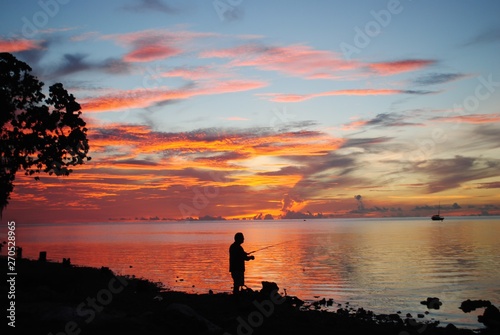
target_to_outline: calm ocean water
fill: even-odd
[[[215,292],[230,292],[232,283],[228,270],[228,249],[236,232],[241,231],[245,236],[244,249],[248,251],[266,248],[254,254],[256,259],[247,263],[246,285],[258,290],[263,280],[276,282],[281,290],[306,300],[321,298],[333,298],[336,303],[350,302],[350,306],[370,309],[378,313],[423,313],[428,309],[419,302],[429,297],[439,297],[443,303],[441,310],[430,310],[425,319],[435,318],[445,324],[451,322],[458,326],[479,327],[477,316],[481,311],[466,314],[457,308],[464,299],[487,299],[500,306],[500,217],[447,217],[444,222],[433,222],[426,218],[356,219],[287,220],[271,221],[157,222],[115,222],[88,224],[71,224],[25,225],[17,222],[17,244],[22,247],[24,257],[37,259],[40,251],[47,251],[48,259],[60,261],[69,256],[73,265],[106,266],[120,274],[127,274],[162,282],[169,289],[198,293]]]

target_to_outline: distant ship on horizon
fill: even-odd
[[[431,220],[434,221],[443,221],[444,219],[445,218],[440,215],[440,205],[439,203],[438,212],[438,213],[434,215],[432,215]]]

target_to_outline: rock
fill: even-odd
[[[57,293],[46,285],[42,285],[37,287],[33,293],[33,296],[36,300],[47,301],[53,300],[57,295]]]
[[[278,292],[280,290],[279,289],[278,285],[274,282],[272,282],[262,281],[262,289],[260,290],[260,294],[265,297],[267,298],[271,296],[271,294],[274,294]]]
[[[464,313],[468,313],[478,308],[488,307],[491,306],[491,302],[487,300],[472,300],[468,299],[468,300],[462,302],[460,307],[459,307]]]
[[[285,296],[286,301],[287,305],[294,307],[299,307],[303,305],[304,305],[304,301],[294,296]]]
[[[478,321],[482,323],[487,327],[493,329],[500,329],[500,312],[498,308],[493,305],[489,305],[485,310],[482,316],[478,316]]]
[[[418,316],[416,317],[420,318],[424,318],[425,316],[425,315],[420,313],[416,315]]]
[[[349,316],[349,310],[340,308],[337,311],[337,313],[338,315],[346,317]]]
[[[451,323],[445,327],[445,334],[451,335],[458,334],[459,332],[458,328],[453,324]]]
[[[167,311],[174,312],[178,313],[181,318],[185,318],[186,324],[193,323],[200,325],[204,328],[205,333],[210,334],[218,334],[222,332],[222,328],[221,328],[199,314],[193,309],[187,305],[179,303],[172,303],[167,307]]]
[[[76,317],[76,313],[74,309],[69,306],[60,305],[58,306],[54,306],[49,310],[45,310],[40,318],[40,319],[44,321],[48,320],[53,321],[60,321],[67,322],[75,318]]]
[[[421,301],[421,304],[426,305],[428,309],[440,309],[440,307],[442,304],[442,302],[436,297],[428,297],[425,301]]]

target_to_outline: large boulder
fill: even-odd
[[[468,300],[462,302],[460,307],[459,307],[464,313],[468,313],[477,309],[478,308],[482,308],[491,306],[491,302],[487,300],[472,300],[468,299]]]
[[[492,329],[496,329],[500,330],[500,313],[499,309],[495,306],[493,305],[489,305],[485,310],[482,316],[478,316],[478,321],[482,323],[487,327]]]

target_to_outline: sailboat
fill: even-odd
[[[444,219],[445,218],[440,215],[440,205],[439,203],[438,212],[438,213],[434,215],[432,215],[431,220],[434,221],[443,221]]]

